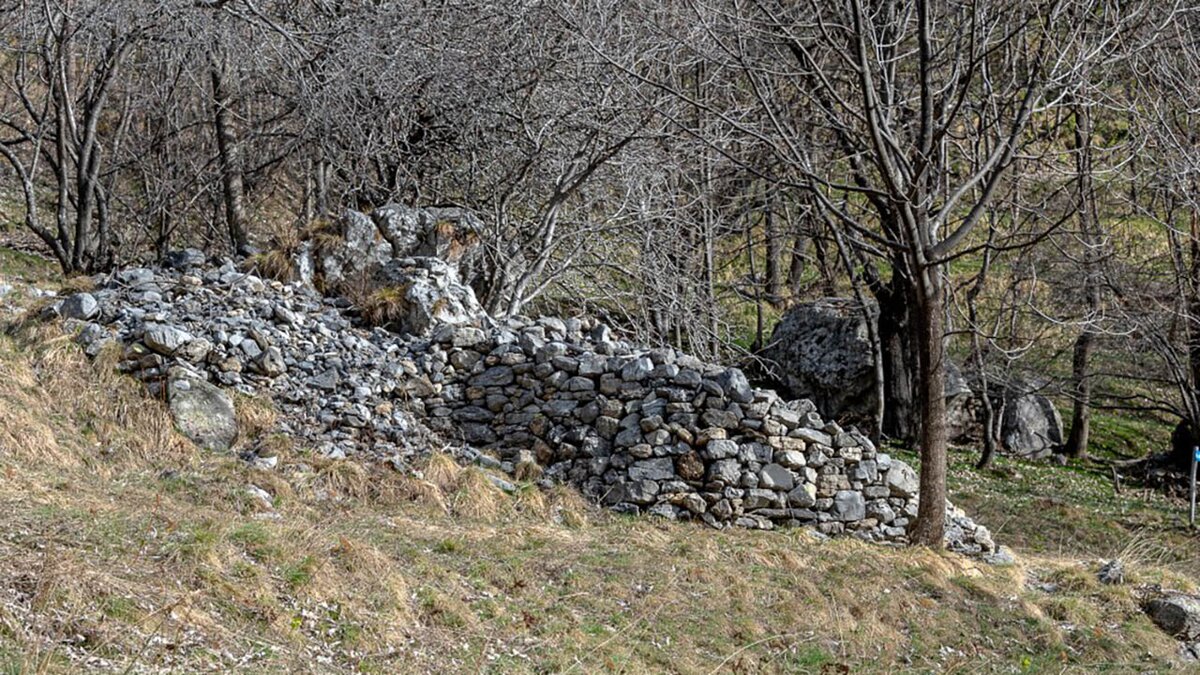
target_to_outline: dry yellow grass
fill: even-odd
[[[407,297],[408,288],[404,286],[387,286],[370,292],[357,299],[356,303],[360,308],[363,319],[371,325],[380,326],[385,326],[396,321],[408,311],[410,303]]]
[[[1025,555],[1017,567],[999,568],[929,550],[883,548],[848,539],[822,542],[808,532],[714,531],[701,526],[618,516],[595,509],[568,487],[542,492],[525,483],[507,495],[478,467],[462,468],[445,452],[431,455],[420,476],[402,474],[387,465],[324,461],[269,435],[254,442],[281,444],[276,471],[256,471],[235,457],[198,451],[175,433],[163,405],[146,399],[138,385],[112,372],[113,354],[90,364],[62,332],[30,324],[0,338],[0,672],[74,672],[101,664],[114,671],[333,672],[823,673],[840,672],[1144,672],[1170,667],[1177,644],[1149,624],[1128,587],[1102,587],[1094,582],[1095,562]],[[1192,580],[1158,565],[1149,545],[1130,546],[1125,557],[1140,581],[1185,586]],[[263,433],[271,426],[270,408],[239,400],[243,422]],[[1055,580],[1063,590],[1051,595],[1026,586],[1027,576]],[[246,493],[250,484],[272,495],[270,509]]]

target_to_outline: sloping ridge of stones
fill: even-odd
[[[613,338],[606,326],[584,319],[479,317],[436,325],[422,336],[358,327],[340,299],[322,297],[306,285],[266,280],[239,270],[231,261],[209,266],[202,256],[175,258],[176,268],[131,268],[96,278],[97,290],[60,300],[49,309],[76,330],[87,354],[95,355],[112,341],[121,352],[120,367],[169,401],[200,388],[228,416],[221,399],[227,389],[271,398],[281,412],[278,429],[328,457],[389,461],[400,468],[430,449],[432,434],[457,443],[459,457],[513,472],[519,463],[536,462],[542,469],[542,484],[569,483],[613,510],[704,522],[716,528],[810,526],[827,535],[848,534],[873,541],[904,542],[917,507],[917,474],[912,468],[880,451],[862,434],[822,420],[808,400],[784,400],[773,391],[751,387],[740,370],[708,363],[669,348],[646,349]],[[1004,557],[986,530],[951,505],[947,522],[947,546],[962,553]],[[227,431],[206,421],[204,445],[222,450],[235,444]],[[419,273],[405,283],[422,284]]]

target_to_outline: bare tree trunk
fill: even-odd
[[[794,237],[793,244],[791,248],[787,280],[788,288],[793,299],[799,297],[802,287],[804,274],[806,267],[806,255],[809,241],[808,237],[801,233],[797,232]]]
[[[1074,136],[1077,168],[1078,209],[1080,224],[1080,238],[1083,244],[1084,291],[1087,314],[1084,325],[1074,344],[1072,361],[1073,413],[1071,428],[1064,452],[1072,458],[1085,457],[1087,453],[1090,425],[1091,379],[1089,375],[1089,362],[1096,336],[1095,321],[1101,310],[1099,248],[1102,244],[1097,229],[1092,173],[1091,112],[1078,105],[1074,112],[1076,123]]]
[[[981,269],[972,286],[968,291],[966,299],[970,326],[972,349],[972,362],[977,374],[980,389],[979,395],[984,411],[982,426],[982,440],[983,446],[980,457],[976,464],[977,469],[987,468],[994,457],[997,445],[996,422],[996,415],[990,399],[988,382],[980,336],[978,309],[978,297],[986,283],[992,258],[992,244],[995,234],[995,227],[989,226],[988,244],[984,251],[984,258]]]
[[[1187,287],[1188,293],[1186,331],[1187,329],[1189,362],[1193,391],[1200,389],[1200,327],[1196,326],[1200,318],[1200,214],[1192,212],[1190,222],[1190,271]],[[1193,396],[1200,399],[1200,391]],[[1200,417],[1200,409],[1195,412]],[[1194,426],[1198,420],[1193,420]]]
[[[782,301],[783,285],[783,266],[782,262],[783,252],[783,242],[774,211],[773,199],[768,198],[765,203],[765,209],[766,265],[767,299],[773,304],[777,305]]]
[[[916,281],[912,299],[914,332],[919,374],[917,392],[920,426],[920,458],[921,462],[917,521],[910,530],[910,537],[913,543],[941,549],[946,509],[946,480],[947,446],[945,403],[944,292],[939,266],[930,266]]]
[[[746,239],[749,262],[749,272],[753,287],[755,305],[756,327],[755,337],[750,348],[751,353],[759,351],[764,343],[764,321],[763,302],[761,285],[758,281],[754,248],[753,233],[750,219],[746,218]]]
[[[892,438],[912,440],[916,437],[917,429],[916,417],[917,395],[917,353],[912,322],[915,309],[903,282],[901,269],[898,265],[893,269],[891,281],[887,285],[873,284],[873,290],[879,309],[879,339],[881,346],[885,385],[883,433]]]
[[[214,123],[219,154],[225,219],[231,244],[237,253],[244,253],[248,246],[244,200],[245,194],[239,143],[231,109],[232,97],[228,87],[228,79],[223,66],[214,65],[210,70],[214,111]]]

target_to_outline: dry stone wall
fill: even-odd
[[[772,391],[752,387],[740,370],[707,363],[669,348],[645,349],[614,339],[606,327],[586,319],[457,317],[416,336],[358,327],[341,299],[323,298],[305,286],[261,279],[230,264],[209,267],[199,255],[176,257],[174,269],[131,269],[97,279],[99,290],[62,299],[49,310],[70,322],[90,355],[113,343],[122,352],[121,367],[176,404],[177,397],[230,389],[272,398],[283,413],[279,428],[327,456],[389,460],[401,467],[429,447],[428,429],[460,448],[459,457],[547,483],[569,483],[614,510],[701,521],[715,527],[811,526],[826,534],[849,533],[876,541],[903,542],[917,506],[917,475],[909,466],[880,452],[862,433],[822,420],[808,400],[784,400]],[[947,544],[961,552],[990,554],[996,549],[988,531],[952,507]],[[444,274],[429,276],[437,260],[410,259],[404,283],[432,302],[446,291]],[[223,403],[212,414],[228,416]],[[206,429],[223,427],[201,418]]]
[[[808,400],[784,401],[772,391],[752,388],[740,370],[708,364],[668,348],[645,350],[607,339],[603,328],[593,329],[587,340],[583,321],[512,319],[485,331],[470,327],[449,327],[433,335],[427,352],[430,395],[419,399],[424,416],[436,431],[460,435],[467,444],[494,450],[509,463],[536,461],[550,478],[579,485],[585,493],[621,511],[650,513],[670,518],[697,518],[714,525],[728,523],[766,529],[781,525],[813,525],[825,533],[857,532],[874,539],[902,539],[916,508],[917,475],[910,467],[883,454],[863,435],[822,420]]]

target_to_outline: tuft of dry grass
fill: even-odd
[[[449,498],[449,503],[452,513],[470,519],[486,522],[494,522],[502,516],[511,513],[512,504],[510,498],[477,466],[463,469]]]
[[[370,325],[377,326],[387,326],[397,321],[408,312],[410,305],[407,295],[409,288],[402,286],[386,286],[373,291],[356,302],[360,309],[362,318]]]
[[[26,460],[68,464],[85,456],[98,454],[136,459],[177,460],[189,458],[195,448],[176,432],[165,406],[147,399],[140,384],[115,372],[116,348],[109,348],[91,362],[57,325],[22,323],[0,340],[0,360],[14,376],[0,379],[0,437]],[[63,448],[63,439],[70,439],[74,447]]]
[[[239,441],[246,443],[261,443],[272,432],[278,427],[279,414],[272,402],[268,399],[263,397],[253,397],[237,392],[235,396],[234,406],[238,429]]]
[[[416,503],[433,508],[442,513],[448,513],[449,509],[444,491],[435,484],[429,481],[414,477],[402,477],[400,483],[399,494],[402,500]]]
[[[514,468],[514,477],[518,480],[531,482],[536,481],[542,477],[544,473],[543,469],[537,461],[531,457],[523,457]]]
[[[96,282],[89,276],[81,275],[77,275],[64,279],[60,287],[60,295],[65,295],[84,292],[90,292],[96,290]]]
[[[251,257],[247,261],[247,267],[255,271],[259,276],[284,282],[291,282],[298,278],[298,272],[295,259],[295,250],[283,248],[274,248]]]
[[[440,451],[431,453],[427,459],[422,470],[424,479],[445,493],[454,492],[457,488],[462,474],[464,470],[453,457],[446,453]]]

